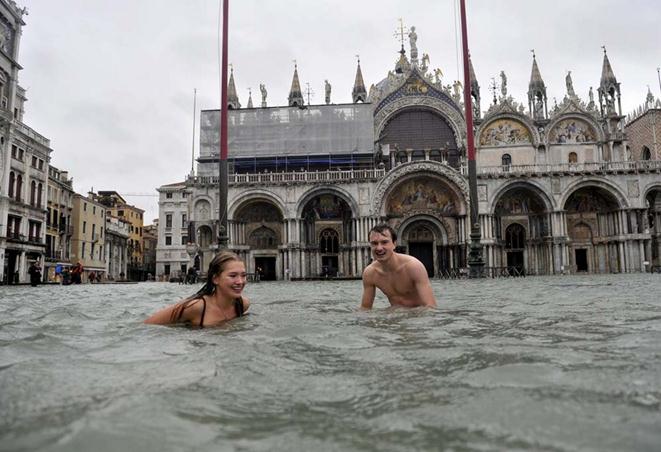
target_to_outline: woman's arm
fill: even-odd
[[[191,324],[195,325],[199,324],[202,310],[202,299],[197,299],[182,302],[168,306],[158,311],[144,321],[145,324],[167,325],[190,322]]]

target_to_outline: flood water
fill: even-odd
[[[661,275],[568,276],[468,281],[432,281],[439,304],[438,310],[390,309],[384,297],[377,297],[373,311],[359,311],[361,282],[264,282],[247,286],[246,295],[252,300],[251,315],[220,327],[200,330],[142,325],[142,320],[159,308],[193,292],[196,287],[164,283],[32,287],[0,287],[0,450],[89,451],[411,451],[415,450],[658,451],[661,447]]]

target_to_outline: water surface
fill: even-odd
[[[469,281],[433,281],[440,309],[388,309],[386,299],[378,296],[373,311],[359,311],[361,282],[264,282],[247,286],[252,314],[217,328],[200,330],[142,325],[141,321],[158,308],[195,291],[193,287],[164,283],[0,288],[0,450],[87,451],[207,451],[228,450],[339,451],[484,450],[587,451],[660,450],[661,436],[661,275],[546,277]]]

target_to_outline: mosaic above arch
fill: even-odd
[[[387,214],[395,216],[403,216],[409,212],[416,211],[432,211],[436,214],[442,216],[453,216],[458,214],[458,206],[453,191],[448,187],[443,190],[444,184],[440,183],[438,179],[427,176],[420,176],[404,181],[396,186],[388,197],[386,205],[386,209]]]
[[[524,215],[532,213],[540,213],[545,212],[546,209],[543,202],[539,198],[539,197],[528,189],[520,187],[512,189],[502,195],[496,204],[495,209],[495,213],[502,216],[509,215]]]
[[[592,126],[582,120],[574,118],[569,118],[560,121],[554,126],[549,135],[549,143],[580,143],[597,141],[597,136]]]
[[[613,195],[602,189],[596,189],[592,187],[584,187],[571,194],[566,203],[565,210],[569,213],[571,213],[605,212],[619,209],[619,204]]]
[[[481,134],[479,142],[481,146],[506,146],[518,144],[527,144],[532,143],[532,137],[528,128],[521,122],[508,118],[506,119],[498,119],[490,123]]]

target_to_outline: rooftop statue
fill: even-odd
[[[266,100],[267,96],[267,92],[266,88],[264,84],[260,84],[259,89],[260,87],[261,97],[261,105],[264,109],[267,105]]]
[[[410,45],[410,52],[411,60],[413,61],[417,61],[418,54],[417,43],[417,35],[415,31],[415,27],[413,26],[412,25],[408,36],[409,37]]]
[[[565,82],[566,80],[567,95],[570,97],[576,97],[575,90],[574,92],[573,84],[571,76],[571,71],[568,71],[566,77]]]
[[[501,93],[503,97],[503,98],[507,97],[507,79],[506,75],[504,71],[501,71],[500,75],[501,79]]]
[[[326,104],[330,104],[331,100],[331,84],[327,81],[329,80],[325,80],[325,102]]]

